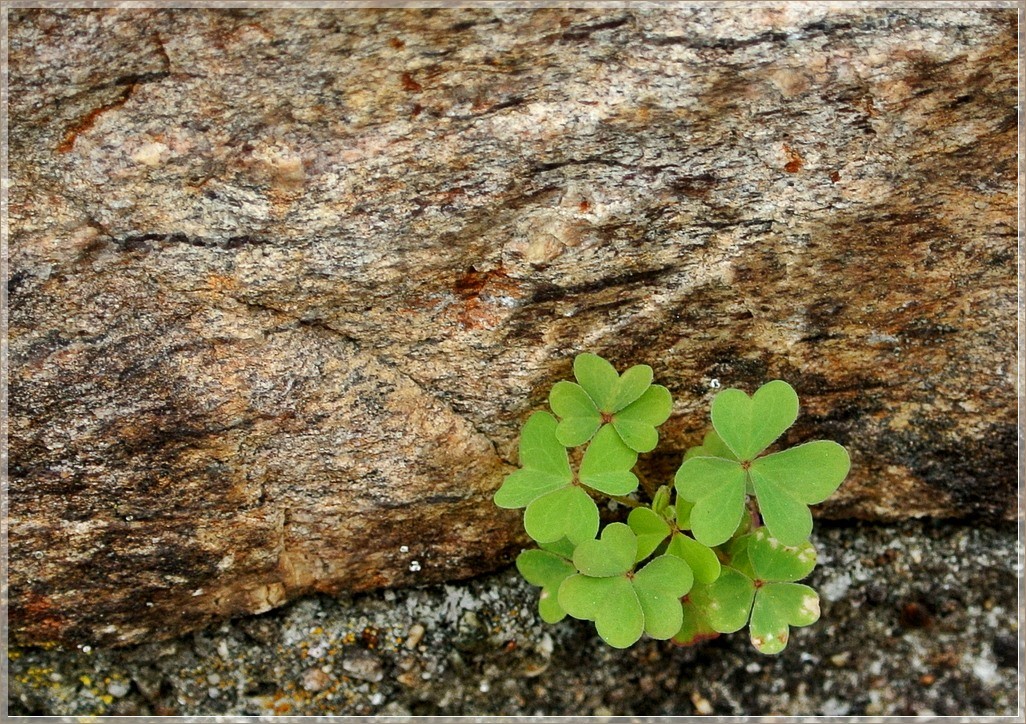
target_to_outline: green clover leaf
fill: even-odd
[[[815,565],[815,551],[807,541],[798,546],[786,546],[775,540],[764,527],[735,541],[730,547],[731,564],[724,567],[719,578],[711,584],[695,588],[689,596],[705,618],[700,622],[720,633],[732,633],[749,623],[751,642],[762,654],[777,654],[787,646],[790,628],[811,625],[819,618],[819,597],[812,588],[794,582],[808,575]],[[690,632],[684,631],[679,636],[686,638]]]
[[[816,622],[820,615],[819,597],[814,590],[805,585],[793,583],[770,583],[762,586],[756,593],[750,623],[750,637],[755,648],[764,654],[778,654],[785,648],[789,639],[789,628],[807,626]]]
[[[691,537],[679,532],[674,532],[666,549],[666,554],[675,556],[685,561],[691,569],[697,583],[706,584],[713,583],[721,574],[721,565],[719,559],[712,549],[700,543]]]
[[[680,629],[683,615],[680,599],[693,585],[693,577],[686,563],[676,557],[664,555],[655,558],[639,571],[632,572],[638,549],[638,538],[628,525],[613,522],[604,529],[599,539],[582,542],[574,552],[574,565],[579,572],[564,579],[559,588],[558,603],[562,609],[575,618],[594,621],[599,635],[614,648],[625,648],[633,644],[645,633],[656,639],[669,639]]]
[[[576,572],[572,563],[563,557],[548,551],[535,549],[522,551],[516,560],[516,567],[527,582],[542,588],[538,604],[538,609],[542,619],[548,623],[556,623],[565,617],[566,613],[559,605],[557,595],[560,584],[568,577]]]
[[[520,461],[522,468],[508,475],[493,498],[496,505],[503,508],[516,508],[525,507],[524,524],[526,532],[539,543],[552,543],[566,537],[573,545],[596,536],[600,524],[597,505],[582,488],[575,485],[566,450],[555,437],[557,422],[553,416],[545,412],[535,412],[526,422],[522,431],[520,446]]]
[[[630,527],[622,523],[612,523],[604,528],[600,538],[581,542],[574,551],[573,561],[575,569],[588,576],[595,577],[606,577],[624,574],[634,566],[638,540]]]
[[[836,490],[849,472],[850,460],[845,448],[835,442],[822,440],[807,443],[759,458],[751,462],[749,474],[764,522],[776,538],[789,545],[795,545],[809,536],[812,530],[812,518],[808,505],[822,502]]]
[[[675,476],[675,487],[679,497],[694,504],[689,515],[690,528],[698,541],[710,547],[721,544],[729,539],[740,523],[745,510],[746,472],[738,461],[712,457],[696,457],[689,460],[685,460]]]
[[[579,478],[582,483],[608,495],[622,496],[630,493],[637,489],[639,481],[636,475],[629,470],[637,463],[637,452],[626,446],[611,426],[604,426],[595,436],[586,450],[580,465]]]
[[[636,561],[643,560],[653,553],[656,549],[667,537],[670,533],[670,527],[666,520],[651,509],[644,507],[640,507],[632,510],[629,514],[627,524],[637,537],[637,548]]]
[[[737,456],[731,451],[716,432],[714,428],[706,434],[701,445],[692,447],[687,450],[684,457],[685,460],[695,457],[716,457],[737,460]]]
[[[723,390],[713,401],[712,414],[715,432],[734,457],[723,457],[715,439],[708,437],[701,447],[702,452],[684,460],[675,478],[675,486],[679,496],[694,504],[689,522],[696,539],[709,546],[719,545],[729,539],[741,521],[747,493],[755,494],[764,521],[772,535],[784,544],[797,545],[811,534],[812,520],[808,505],[822,502],[839,487],[850,469],[850,459],[842,446],[830,441],[816,441],[756,458],[795,421],[798,408],[797,396],[788,384],[779,380],[765,384],[750,398],[738,389]]]
[[[672,399],[666,387],[652,384],[652,368],[646,365],[635,365],[619,375],[611,364],[599,356],[585,353],[577,356],[574,362],[574,371],[578,384],[564,381],[554,384],[549,397],[550,406],[560,420],[556,435],[565,447],[574,447],[589,441],[599,429],[611,424],[626,445],[637,452],[649,452],[659,442],[656,427],[667,420],[672,409]]]
[[[790,385],[780,380],[775,380],[760,387],[752,397],[738,389],[726,389],[717,394],[712,403],[711,413],[714,429],[725,444],[740,460],[751,460],[773,442],[791,426],[798,416],[798,396]]]

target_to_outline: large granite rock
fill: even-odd
[[[301,594],[416,584],[473,575],[505,563],[521,543],[517,514],[495,510],[489,497],[514,462],[518,427],[580,350],[596,351],[621,366],[646,361],[677,398],[661,452],[645,461],[650,475],[669,474],[704,429],[713,382],[750,389],[773,377],[791,381],[805,404],[790,440],[836,438],[853,452],[852,477],[819,512],[831,517],[1011,517],[1015,502],[1016,10],[896,9],[783,5],[761,8],[411,11],[17,10],[10,14],[10,623],[15,642],[121,644],[178,633],[219,618],[269,609]]]

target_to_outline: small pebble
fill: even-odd
[[[327,687],[331,682],[330,677],[321,668],[310,668],[303,672],[302,681],[303,689],[310,692],[316,692],[321,691]]]
[[[419,623],[415,623],[410,628],[405,643],[405,648],[411,650],[416,648],[423,638],[426,631],[425,627]]]
[[[127,681],[116,680],[107,685],[107,692],[112,696],[118,698],[124,697],[129,693],[130,685]]]
[[[697,714],[705,716],[713,714],[714,710],[710,701],[698,692],[693,692],[690,698]]]
[[[845,666],[849,661],[851,653],[849,651],[845,651],[831,656],[830,661],[832,665],[839,668]]]
[[[382,666],[378,658],[368,652],[356,652],[351,655],[344,658],[342,662],[342,668],[350,675],[354,678],[371,682],[380,682],[383,678]]]

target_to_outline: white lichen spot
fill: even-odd
[[[421,570],[421,565],[419,561],[413,560],[409,565],[409,570],[412,572],[417,572]]]
[[[197,588],[199,589],[194,590],[191,595],[193,597],[197,597],[203,594],[203,589],[201,588]]]
[[[713,389],[718,389],[722,386],[718,378],[712,378],[709,383],[709,387]]]
[[[410,548],[406,545],[402,545],[399,549],[400,553],[408,553]]]

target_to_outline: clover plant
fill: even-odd
[[[493,499],[502,508],[524,508],[524,530],[541,547],[521,552],[516,567],[528,582],[541,588],[538,610],[543,620],[552,624],[568,616],[593,622],[601,638],[615,648],[628,648],[644,635],[687,645],[747,627],[754,647],[764,654],[777,654],[786,647],[791,627],[809,626],[820,617],[817,592],[798,582],[812,573],[817,554],[808,539],[813,527],[809,506],[829,498],[845,478],[851,465],[845,448],[831,441],[810,441],[785,450],[769,450],[798,417],[798,398],[792,387],[779,379],[763,385],[750,397],[739,389],[722,389],[711,402],[712,428],[700,444],[688,449],[671,485],[648,490],[633,470],[640,454],[653,450],[659,441],[657,428],[671,416],[672,398],[666,387],[652,384],[653,371],[648,365],[634,365],[621,375],[601,356],[578,354],[573,365],[576,382],[557,381],[548,397],[552,412],[534,411],[523,427],[519,445],[520,468],[507,477]],[[596,498],[607,497],[632,509],[626,519],[602,525]]]

